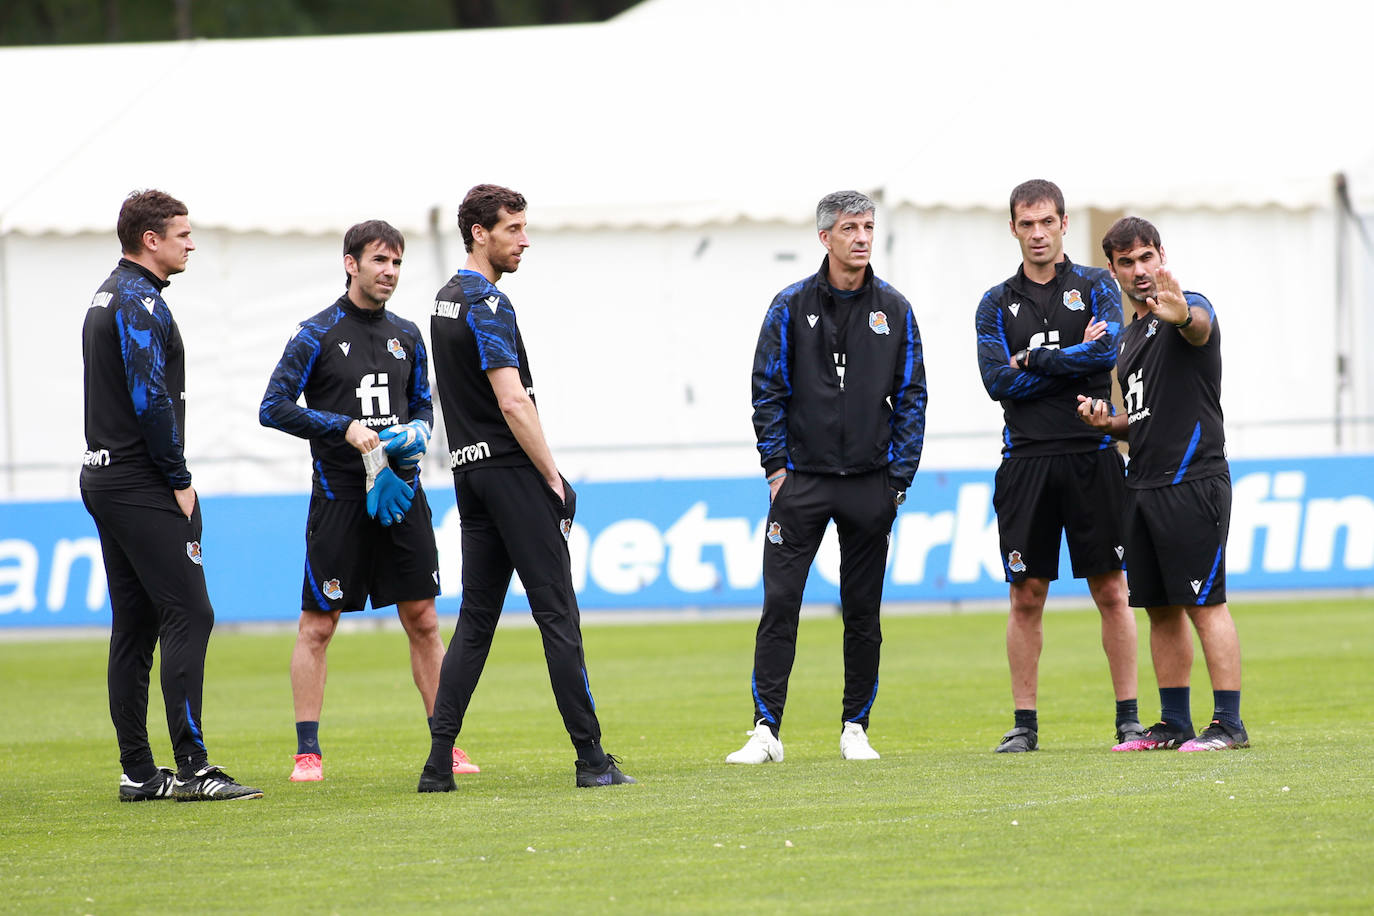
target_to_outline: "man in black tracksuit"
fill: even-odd
[[[764,604],[757,633],[752,684],[754,730],[743,748],[727,756],[727,762],[753,764],[784,759],[779,735],[795,648],[800,607],[807,575],[828,523],[836,522],[841,552],[840,595],[844,626],[845,681],[840,748],[845,759],[877,759],[866,735],[871,706],[877,695],[881,632],[879,616],[889,536],[895,515],[915,474],[922,449],[927,398],[920,334],[911,306],[899,292],[875,276],[870,264],[876,204],[861,193],[846,191],[826,195],[816,208],[819,237],[828,252],[817,274],[780,291],[767,312],[757,346],[752,376],[755,431],[771,499],[763,561]]]
[[[558,470],[541,428],[529,366],[512,303],[494,284],[503,274],[516,272],[527,247],[525,197],[507,188],[480,184],[469,191],[459,209],[459,225],[468,255],[465,265],[438,293],[433,309],[431,339],[461,523],[462,599],[456,630],[443,660],[433,719],[431,750],[418,782],[419,793],[452,791],[455,787],[448,762],[487,658],[513,573],[518,572],[543,641],[549,677],[555,700],[577,755],[575,782],[580,788],[635,783],[600,746],[601,732],[585,664],[579,614],[567,544],[576,510],[576,494]]]
[[[124,256],[93,297],[83,328],[86,451],[80,481],[83,502],[97,524],[113,613],[107,674],[111,717],[117,734],[123,771],[118,792],[121,802],[173,798],[189,801],[262,797],[261,791],[241,785],[208,761],[201,718],[205,657],[214,616],[206,586],[201,547],[202,513],[184,458],[185,400],[184,350],[179,329],[161,294],[173,274],[183,271],[194,246],[185,205],[159,190],[131,193],[121,208],[117,228]],[[154,648],[161,650],[160,680],[177,770],[156,767],[146,731],[149,684]]]

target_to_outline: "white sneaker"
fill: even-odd
[[[772,761],[781,762],[784,758],[783,745],[764,721],[759,719],[754,730],[747,732],[751,739],[739,750],[731,753],[725,758],[727,763],[748,764],[760,764]]]
[[[848,722],[844,725],[840,738],[840,749],[842,758],[852,760],[871,760],[880,759],[879,753],[871,747],[868,737],[862,726],[855,722]]]

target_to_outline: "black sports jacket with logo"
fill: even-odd
[[[313,459],[312,493],[331,499],[361,500],[365,499],[365,473],[359,452],[344,439],[347,428],[354,419],[378,431],[392,425],[418,419],[434,424],[428,377],[427,353],[418,326],[384,308],[373,311],[356,308],[346,295],[296,327],[270,379],[259,410],[260,423],[309,440]],[[419,472],[403,473],[391,466],[410,483]],[[306,407],[296,402],[304,393]]]
[[[1110,372],[1115,364],[1123,317],[1116,281],[1106,269],[1078,266],[1066,258],[1057,264],[1055,279],[1045,286],[1029,282],[1021,266],[1015,275],[984,293],[975,317],[979,369],[989,397],[1001,401],[1004,412],[1003,456],[1007,458],[1055,454],[1072,454],[1113,447],[1112,441],[1077,419],[1077,394],[1110,400],[1111,389]],[[1093,342],[1082,342],[1087,325],[1094,320],[1107,321],[1106,332]],[[1028,369],[1022,370],[1009,366],[1010,355],[1028,349]]]
[[[753,419],[762,464],[768,475],[783,467],[814,473],[846,475],[887,468],[892,487],[903,490],[910,486],[922,454],[927,395],[919,327],[909,302],[868,267],[863,285],[854,297],[837,297],[829,286],[827,255],[817,273],[782,290],[770,304],[760,332],[752,371]]]
[[[180,331],[160,293],[169,284],[134,262],[123,258],[97,291],[88,310],[83,327],[86,450],[80,484],[83,489],[135,489],[141,487],[186,488],[192,481],[184,459],[185,393],[184,351]]]

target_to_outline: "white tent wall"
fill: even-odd
[[[1333,413],[1364,420],[1342,431],[1341,450],[1374,449],[1374,324],[1369,251],[1351,231],[1342,256],[1331,178],[1350,168],[1356,205],[1369,213],[1374,196],[1374,124],[1353,101],[1368,83],[1364,30],[1350,27],[1348,4],[1159,0],[1144,20],[1134,7],[1070,0],[1048,13],[1011,0],[966,5],[885,0],[649,0],[607,24],[424,34],[0,50],[0,83],[26,88],[8,101],[7,123],[24,126],[23,142],[0,143],[0,499],[71,497],[81,448],[79,330],[86,303],[117,257],[112,222],[129,188],[160,186],[188,201],[199,248],[167,294],[190,349],[189,452],[198,485],[209,491],[300,489],[309,473],[303,444],[256,424],[257,401],[293,323],[325,306],[340,290],[339,241],[349,223],[380,216],[407,232],[406,265],[394,308],[426,328],[429,297],[462,258],[452,220],[462,192],[478,180],[498,181],[527,193],[535,245],[524,268],[502,281],[520,310],[548,432],[570,477],[612,478],[756,473],[747,387],[754,338],[771,295],[820,263],[811,210],[821,193],[848,186],[876,194],[881,202],[876,270],[913,300],[922,327],[931,392],[926,467],[989,466],[997,460],[1001,411],[984,395],[974,362],[973,311],[982,292],[1017,266],[1004,201],[1017,180],[1047,176],[1064,186],[1071,217],[1066,249],[1077,262],[1102,263],[1090,217],[1127,210],[1155,220],[1183,283],[1210,296],[1221,315],[1226,351],[1225,401],[1233,456],[1333,451]],[[1349,385],[1338,392],[1337,344],[1349,358]],[[154,59],[166,79],[130,81]]]
[[[777,290],[815,270],[822,254],[812,221],[669,228],[540,231],[532,204],[533,246],[521,271],[502,280],[522,317],[546,430],[570,478],[623,479],[756,473],[748,389],[754,341],[766,306]],[[1251,210],[1161,210],[1150,214],[1162,232],[1171,264],[1187,287],[1209,295],[1221,319],[1227,356],[1223,395],[1233,456],[1320,454],[1337,449],[1333,428],[1303,418],[1330,417],[1335,378],[1333,214],[1263,208]],[[198,484],[208,492],[267,492],[302,488],[310,473],[305,444],[259,425],[256,411],[267,379],[295,323],[325,306],[342,291],[340,240],[333,236],[198,231],[191,267],[167,291],[188,347],[188,452]],[[1000,409],[983,391],[974,356],[973,311],[984,290],[1013,272],[1019,258],[1004,211],[901,208],[880,211],[876,270],[913,300],[921,326],[930,391],[926,467],[990,466],[1000,448]],[[2,491],[7,498],[58,498],[76,494],[72,457],[82,451],[79,330],[91,293],[117,257],[111,240],[95,234],[7,238],[6,300],[14,304],[4,356],[15,380],[6,446],[16,466]],[[461,256],[461,242],[451,230],[439,238],[412,232],[393,309],[428,330],[428,302]],[[1071,210],[1067,250],[1077,262],[1103,263],[1085,223]],[[28,396],[43,379],[46,406],[36,410]],[[438,448],[430,469],[443,471]]]

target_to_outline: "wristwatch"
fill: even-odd
[[[900,506],[906,501],[906,490],[898,490],[894,488],[889,488],[895,505]]]

